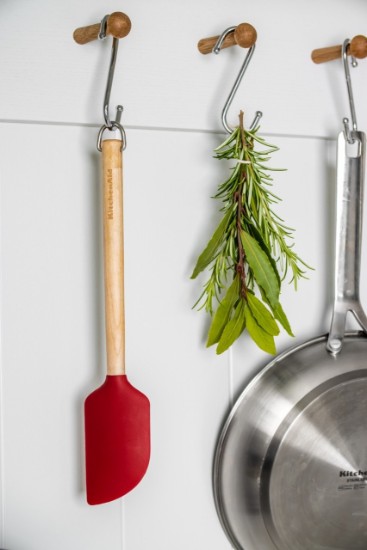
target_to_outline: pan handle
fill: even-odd
[[[330,330],[327,343],[327,349],[335,355],[342,349],[347,312],[352,312],[363,330],[367,334],[367,317],[360,302],[360,280],[363,198],[363,192],[365,168],[366,144],[366,137],[363,132],[351,131],[351,143],[348,143],[343,131],[338,136],[337,184],[337,203],[336,244],[335,275],[335,294],[333,312]]]

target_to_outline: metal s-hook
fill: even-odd
[[[198,44],[199,51],[204,54],[212,52],[212,53],[219,54],[222,48],[231,46],[237,44],[245,48],[249,48],[244,61],[223,108],[221,118],[223,126],[227,133],[233,132],[227,121],[227,116],[229,108],[241,82],[255,50],[255,44],[257,36],[256,30],[249,23],[243,23],[239,25],[227,28],[219,37],[213,37],[200,40]],[[251,130],[257,125],[262,115],[262,111],[257,111],[254,119],[250,127]]]
[[[85,44],[96,39],[103,40],[109,35],[113,37],[111,56],[103,107],[103,115],[105,123],[100,129],[98,134],[97,145],[98,150],[102,151],[102,137],[105,130],[114,131],[119,130],[124,150],[126,147],[126,137],[124,129],[120,122],[123,108],[120,104],[117,107],[115,120],[111,120],[109,110],[109,104],[114,74],[119,43],[119,39],[125,37],[130,32],[131,26],[131,22],[129,18],[126,14],[119,12],[115,12],[110,15],[106,15],[102,20],[100,24],[99,23],[76,29],[73,34],[74,40],[79,44]]]
[[[112,129],[112,124],[109,113],[109,104],[113,80],[117,56],[118,51],[119,41],[117,38],[113,37],[110,63],[104,99],[103,112],[106,127],[109,129]],[[100,30],[98,37],[99,40],[104,40],[107,35],[107,22],[110,15],[106,15],[102,20]],[[118,104],[116,115],[121,110]]]
[[[228,124],[227,120],[227,116],[229,108],[241,82],[253,55],[255,48],[255,42],[249,49],[232,88],[230,92],[223,108],[221,118],[222,124],[227,132],[231,134],[232,130]],[[222,44],[228,34],[234,32],[236,29],[236,27],[229,27],[221,34],[212,50],[216,55],[220,53]],[[254,119],[250,127],[250,130],[254,128],[262,117],[262,111],[257,111]]]
[[[350,39],[346,39],[343,43],[342,48],[342,57],[344,70],[347,87],[348,95],[351,117],[352,127],[352,131],[357,131],[357,124],[355,107],[350,73],[348,62],[347,54],[347,50],[350,43]],[[352,138],[350,129],[349,124],[349,120],[346,116],[344,119],[343,117],[344,132],[345,138],[350,144],[354,143],[354,139]],[[356,67],[358,64],[355,58],[352,55],[352,59],[351,63],[353,67]]]
[[[126,147],[126,135],[124,129],[120,123],[123,109],[122,105],[117,105],[115,120],[111,121],[109,110],[109,104],[117,56],[119,43],[119,39],[113,36],[110,62],[105,93],[104,97],[103,112],[105,123],[99,130],[97,141],[97,149],[102,152],[102,137],[105,130],[113,131],[117,128],[120,132],[123,145],[122,144],[123,151]],[[102,20],[98,37],[99,41],[105,39],[107,35],[107,24],[109,15],[106,15]]]

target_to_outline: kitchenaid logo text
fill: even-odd
[[[338,485],[338,491],[346,491],[353,490],[351,491],[360,490],[366,490],[367,486],[367,471],[357,470],[359,471],[339,470],[339,481],[342,477],[342,485]]]
[[[360,471],[340,471],[339,476],[340,477],[367,477],[367,471],[363,471],[359,470]]]
[[[108,169],[107,172],[107,183],[108,187],[107,198],[107,217],[109,220],[113,220],[113,213],[114,215],[113,208],[113,184],[112,173],[112,169]]]

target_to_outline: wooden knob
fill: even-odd
[[[128,16],[121,12],[113,12],[109,17],[107,23],[107,34],[119,39],[124,37],[128,35],[131,29],[131,22]]]
[[[310,56],[314,62],[318,64],[321,63],[326,62],[340,58],[342,54],[342,45],[333,46],[314,50],[313,51]],[[359,59],[367,57],[367,38],[362,35],[356,35],[351,41],[347,49],[347,55],[351,55]]]
[[[361,35],[356,35],[351,41],[349,48],[349,53],[356,58],[361,59],[367,57],[367,39],[365,36]]]
[[[255,28],[250,24],[246,23],[242,23],[237,26],[234,32],[234,38],[236,43],[241,47],[248,48],[252,46],[256,42],[257,38],[257,32]]]
[[[234,45],[238,45],[245,48],[249,48],[255,43],[257,38],[257,34],[256,30],[253,26],[248,23],[242,23],[237,26],[235,30],[227,35],[222,44],[221,49],[233,46]],[[220,36],[210,37],[199,40],[198,45],[198,49],[202,54],[206,54],[211,53],[219,37]]]
[[[131,22],[129,17],[125,14],[121,12],[115,12],[108,16],[106,28],[106,34],[118,39],[122,38],[128,35],[131,29]],[[101,23],[78,28],[74,31],[73,36],[74,40],[79,44],[85,44],[98,38],[100,31]]]

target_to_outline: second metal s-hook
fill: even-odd
[[[104,99],[103,113],[104,115],[105,124],[108,129],[112,129],[113,125],[110,118],[109,111],[109,104],[114,74],[118,50],[119,43],[118,38],[113,37],[111,56],[109,69],[106,88]],[[102,20],[100,30],[98,37],[99,40],[104,40],[107,36],[107,22],[109,17],[107,14]],[[116,114],[116,120],[121,117],[122,106],[118,104]]]
[[[339,45],[312,50],[311,57],[314,63],[318,64],[342,58],[348,94],[352,126],[352,132],[357,130],[357,122],[350,74],[347,55],[351,56],[351,63],[353,67],[357,66],[356,58],[362,59],[367,57],[367,37],[362,35],[355,35],[352,40],[346,39],[341,46]],[[345,138],[350,144],[354,143],[349,125],[349,119],[345,117],[343,120]]]
[[[350,39],[346,39],[343,43],[342,48],[342,57],[347,87],[348,95],[351,117],[352,127],[352,131],[357,131],[357,124],[355,107],[352,87],[349,67],[347,55],[347,50],[350,43]],[[352,138],[350,129],[349,124],[349,120],[346,116],[343,120],[344,130],[345,139],[350,143],[354,143],[354,139]],[[355,58],[352,55],[352,60],[351,64],[355,68],[358,64]]]
[[[256,29],[251,25],[247,23],[243,23],[239,25],[227,28],[219,37],[213,37],[200,40],[198,44],[199,51],[204,54],[212,52],[218,55],[222,48],[228,47],[237,44],[245,48],[249,48],[247,54],[223,108],[221,118],[223,126],[227,133],[233,132],[227,121],[227,116],[229,108],[232,102],[255,50],[255,44],[257,37]],[[262,111],[257,111],[254,119],[250,127],[251,130],[257,125],[262,115]]]

